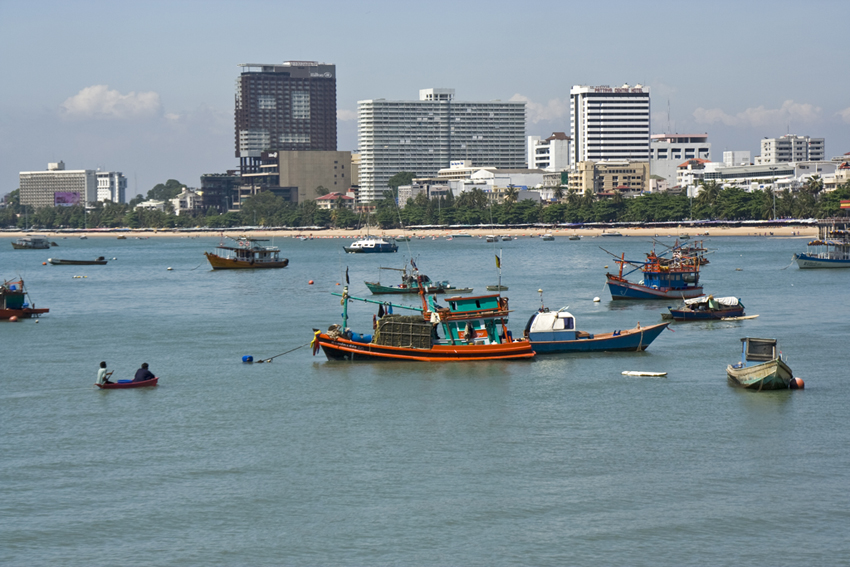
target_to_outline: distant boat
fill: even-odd
[[[541,239],[544,241],[554,241],[554,239],[555,239],[553,235],[548,233],[543,235],[542,235]]]
[[[487,291],[506,291],[509,289],[508,286],[502,285],[488,285],[490,286],[486,286]]]
[[[349,246],[344,248],[345,252],[350,253],[392,253],[397,252],[398,246],[394,243],[375,237],[367,237],[365,238],[354,242]]]
[[[532,315],[525,326],[524,335],[531,343],[533,350],[539,354],[572,352],[615,351],[644,351],[670,323],[663,323],[642,327],[638,324],[635,328],[627,330],[616,330],[608,333],[596,334],[576,330],[575,317],[563,308],[555,312],[545,309]]]
[[[121,235],[117,237],[117,239],[121,240],[125,240],[128,238],[124,235]]]
[[[86,235],[81,235],[79,238],[84,240],[88,238]]]
[[[406,242],[411,240],[409,236],[398,236],[393,239],[397,242]]]
[[[473,292],[473,288],[457,288],[451,285],[446,281],[434,282],[426,275],[419,274],[414,269],[413,273],[409,273],[405,268],[396,268],[380,267],[379,270],[385,270],[398,271],[402,272],[402,284],[395,286],[382,285],[379,278],[379,282],[364,282],[372,294],[419,294],[420,280],[425,293],[431,294],[435,293],[440,294],[464,294]]]
[[[499,237],[494,235],[487,235],[486,238],[486,242],[490,243],[499,241]]]
[[[8,319],[12,317],[23,318],[28,318],[37,317],[42,314],[50,312],[48,308],[41,308],[37,309],[27,301],[28,294],[24,286],[23,279],[18,280],[4,281],[0,288],[0,319]]]
[[[807,253],[794,254],[794,258],[800,269],[835,268],[850,268],[850,221],[822,221],[818,223],[819,235],[818,239],[808,243]]]
[[[73,260],[61,259],[49,258],[48,263],[55,265],[107,265],[107,260],[102,256],[101,256],[93,260]]]
[[[624,235],[619,232],[615,231],[606,231],[604,229],[601,235],[603,237],[621,237]]]
[[[682,240],[688,240],[690,239],[690,235],[686,233],[682,233],[684,234],[679,235],[679,239]]]
[[[14,249],[50,249],[50,241],[45,238],[27,236],[19,238],[17,241],[11,243]]]
[[[501,239],[503,241],[511,241],[515,239],[513,237],[509,235],[504,235],[506,236],[502,236]]]
[[[741,362],[727,366],[727,378],[730,385],[758,391],[765,390],[786,389],[791,387],[792,372],[783,359],[782,354],[778,350],[777,339],[742,338],[742,357]],[[757,364],[748,366],[746,362],[756,362]]]
[[[573,240],[573,241],[577,240],[581,240],[581,236],[574,234],[569,236],[569,240]]]
[[[468,233],[457,233],[453,235],[455,238],[466,237],[472,237],[472,235]]]
[[[259,243],[269,242],[267,239],[242,237],[235,239],[236,245],[227,247],[223,242],[218,245],[213,253],[208,252],[204,253],[213,269],[257,269],[282,268],[288,265],[289,259],[279,257],[280,249],[275,246],[267,246]]]
[[[684,304],[678,308],[669,307],[669,314],[663,314],[663,319],[668,317],[678,321],[715,320],[733,317],[743,317],[745,307],[737,297],[721,297],[716,299],[712,296],[688,299],[684,300]]]

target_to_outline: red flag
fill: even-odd
[[[850,200],[841,200],[840,203],[840,208],[843,209],[850,209]]]

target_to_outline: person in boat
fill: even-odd
[[[109,379],[112,373],[107,371],[107,364],[105,361],[101,361],[97,374],[96,384],[102,385],[105,384],[110,384],[112,383]]]
[[[140,382],[149,380],[155,377],[153,373],[148,370],[148,363],[144,362],[141,366],[141,368],[136,371],[135,376],[133,382]]]

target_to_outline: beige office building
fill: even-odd
[[[575,169],[569,175],[569,189],[573,190],[582,195],[589,189],[597,196],[604,196],[612,194],[616,190],[626,194],[638,194],[649,189],[649,162],[627,161],[612,161],[600,162],[585,161],[577,163]]]

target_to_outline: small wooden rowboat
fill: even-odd
[[[95,384],[102,389],[120,389],[144,387],[152,386],[156,386],[160,377],[155,377],[145,381],[135,382],[127,380],[128,381],[121,381],[113,383],[101,384]]]

